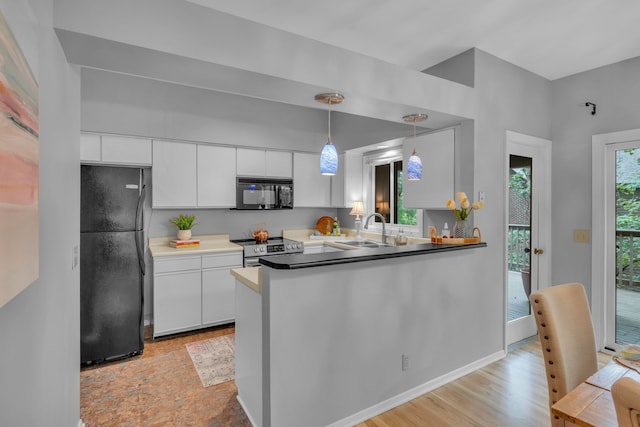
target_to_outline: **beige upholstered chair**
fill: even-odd
[[[534,292],[529,297],[536,321],[545,365],[549,395],[549,407],[598,370],[594,331],[587,296],[582,283],[570,283],[555,286]],[[565,425],[561,419],[551,414],[551,425],[555,427]]]
[[[632,379],[627,377],[623,377],[614,383],[611,390],[613,399],[615,406],[619,427],[640,427],[640,384]]]

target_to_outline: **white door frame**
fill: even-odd
[[[538,197],[536,229],[536,242],[532,234],[531,251],[534,247],[543,249],[544,253],[540,256],[532,256],[531,263],[531,289],[541,289],[550,286],[551,274],[551,162],[551,149],[552,141],[511,131],[506,131],[505,168],[505,231],[508,227],[509,211],[508,193],[509,171],[509,157],[514,145],[519,146],[530,147],[539,153],[538,160],[533,166],[535,175],[540,174],[543,181],[543,187],[536,190]],[[532,315],[509,322],[507,321],[508,299],[508,277],[507,266],[508,244],[508,232],[505,232],[504,252],[504,266],[503,270],[505,310],[504,314],[505,340],[505,348],[511,343],[529,336],[535,335],[536,331],[535,321]],[[534,185],[540,185],[540,182],[533,179]],[[537,286],[533,285],[537,277]],[[532,217],[532,223],[536,219]]]
[[[615,176],[615,161],[613,171],[610,157],[612,152],[609,148],[614,144],[620,144],[640,140],[640,129],[629,130],[602,134],[592,136],[592,241],[591,245],[592,259],[591,286],[591,308],[598,349],[602,350],[608,343],[612,330],[614,335],[611,342],[615,342],[615,324],[607,320],[612,306],[615,311],[615,300],[605,291],[611,288],[615,275],[615,192],[606,186],[607,177]]]

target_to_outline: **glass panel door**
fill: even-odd
[[[615,339],[616,344],[640,344],[640,142],[635,142],[615,150],[616,189],[615,194],[615,210],[616,214],[615,239]]]
[[[531,215],[532,166],[533,158],[511,154],[509,158],[509,171],[508,198],[509,210],[508,215],[507,258],[508,262],[507,313],[508,321],[513,321],[532,314],[528,298],[531,291]]]
[[[551,141],[507,131],[506,184],[505,195],[508,209],[505,226],[506,244],[505,262],[506,310],[506,345],[511,344],[536,334],[536,327],[528,299],[531,292],[549,285],[549,264],[548,243],[550,239],[550,195],[549,180]]]

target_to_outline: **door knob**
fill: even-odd
[[[535,248],[534,250],[534,254],[539,255],[539,254],[543,254],[544,250],[543,252],[543,249]]]

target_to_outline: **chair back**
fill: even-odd
[[[598,367],[595,337],[591,315],[586,293],[582,284],[577,282],[558,285],[531,293],[529,297],[536,322],[544,360],[549,394],[549,407],[597,371]],[[565,425],[560,419],[551,414],[551,420],[552,426]]]
[[[640,427],[640,383],[628,377],[623,377],[615,382],[612,387],[611,391],[615,407],[619,427]]]

